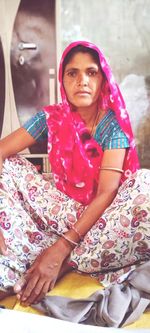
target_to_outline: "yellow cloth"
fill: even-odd
[[[89,276],[83,274],[79,274],[71,272],[72,273],[69,273],[58,282],[55,287],[49,294],[52,295],[56,295],[76,298],[87,297],[94,292],[102,287],[96,279],[92,278]],[[7,308],[25,312],[38,314],[42,315],[43,314],[36,310],[31,307],[24,307],[20,305],[15,296],[11,296],[13,297],[9,297],[2,301],[0,301],[0,305],[4,305]],[[145,312],[138,321],[128,326],[125,327],[127,328],[150,328],[150,312]]]

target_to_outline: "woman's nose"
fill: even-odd
[[[88,79],[87,75],[84,74],[80,74],[78,78],[78,85],[81,86],[87,86],[88,84]]]

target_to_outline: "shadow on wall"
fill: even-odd
[[[127,109],[129,113],[132,126],[136,141],[137,148],[140,161],[141,168],[150,168],[150,76],[140,76],[133,74],[130,75],[126,76],[120,85],[120,88],[126,102]]]

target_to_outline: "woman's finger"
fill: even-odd
[[[48,292],[50,288],[50,282],[45,282],[45,284],[44,284],[41,292],[38,297],[34,300],[34,304],[36,304],[40,302],[45,296]]]
[[[28,296],[25,300],[23,295],[22,299],[23,303],[21,304],[25,305],[29,305],[34,303],[39,297],[40,294],[42,298],[43,296],[44,298],[45,293],[43,292],[43,288],[45,283],[45,279],[40,279],[36,284],[34,288],[32,290],[29,296]]]
[[[55,285],[57,278],[56,278],[51,281],[49,291],[53,289]]]
[[[14,292],[18,294],[19,293],[20,293],[23,288],[23,286],[24,288],[27,282],[27,280],[25,276],[26,275],[22,275],[20,279],[15,283],[14,288]]]
[[[27,282],[25,289],[24,289],[22,294],[21,297],[21,303],[28,301],[28,300],[30,297],[30,296],[32,293],[38,281],[39,277],[40,276],[34,275],[36,276],[30,276],[29,280]]]

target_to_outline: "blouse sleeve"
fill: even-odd
[[[103,150],[110,149],[129,148],[129,142],[127,137],[123,131],[122,130],[115,116],[115,114],[114,112],[110,110],[104,118],[99,124],[97,127],[96,131],[95,136],[96,141],[101,145]]]
[[[48,133],[46,119],[45,112],[43,111],[39,111],[39,112],[27,121],[23,126],[32,137],[38,142],[45,141],[47,139]]]

